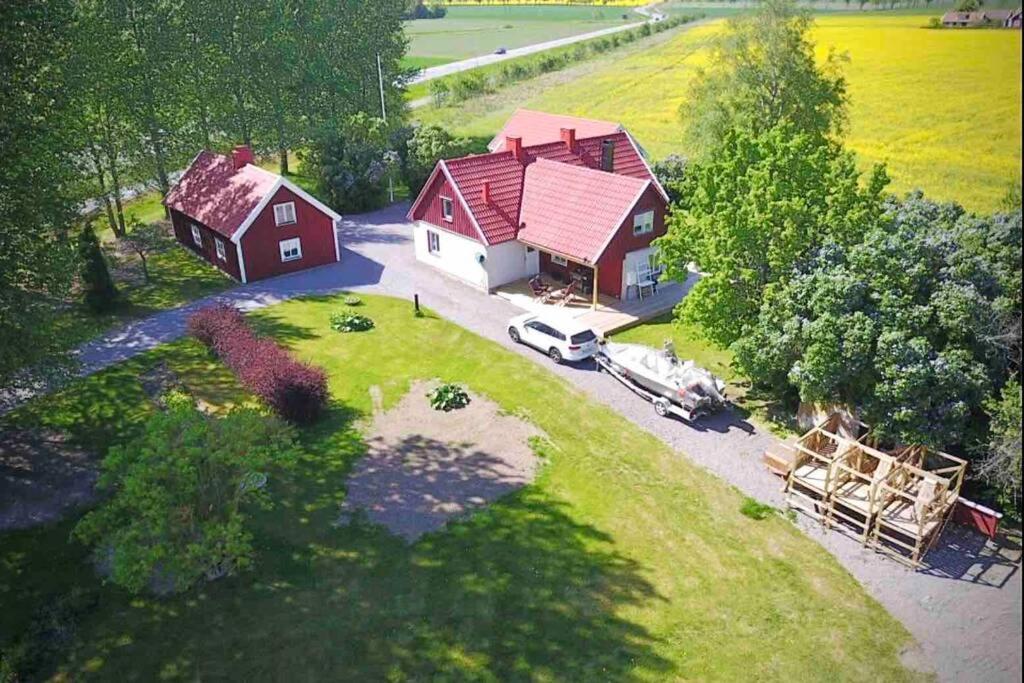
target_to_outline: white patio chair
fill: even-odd
[[[651,295],[653,295],[655,290],[655,281],[651,269],[647,267],[645,268],[637,268],[636,275],[636,284],[640,301],[642,302],[644,295],[644,289],[648,287],[651,291]]]

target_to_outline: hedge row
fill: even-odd
[[[295,423],[311,423],[322,413],[328,401],[327,378],[323,370],[295,360],[282,348],[270,339],[256,336],[238,309],[227,305],[216,305],[200,309],[188,319],[188,333],[210,348],[236,375],[241,383],[257,396],[282,418]]]
[[[607,36],[576,44],[571,48],[544,52],[535,57],[512,60],[499,69],[486,73],[480,69],[471,70],[462,75],[430,81],[429,90],[436,106],[441,106],[448,103],[455,103],[492,92],[496,89],[565,68],[570,65],[638,40],[696,20],[705,16],[701,15],[680,15],[656,23],[645,23],[636,28],[611,34]]]

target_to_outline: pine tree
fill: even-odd
[[[116,304],[118,293],[109,271],[97,237],[91,224],[86,224],[78,237],[78,253],[82,269],[81,276],[85,303],[93,313],[102,313],[108,311]]]

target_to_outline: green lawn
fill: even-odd
[[[994,210],[1011,182],[1021,178],[1021,31],[983,30],[962,31],[925,29],[928,15],[921,13],[836,13],[818,17],[812,36],[823,56],[830,45],[851,57],[844,70],[849,84],[850,105],[849,146],[858,153],[862,167],[886,161],[896,193],[919,187],[938,200],[956,200],[972,210]],[[696,69],[708,66],[708,43],[721,26],[715,23],[676,33],[671,41],[644,43],[643,50],[588,62],[511,87],[497,94],[443,109],[422,108],[414,116],[468,135],[493,134],[517,106],[622,122],[656,160],[672,153],[687,154],[679,112]]]
[[[598,405],[542,367],[433,315],[415,319],[407,301],[367,296],[362,311],[378,323],[372,332],[342,335],[329,331],[328,315],[339,307],[341,296],[287,302],[253,315],[260,328],[328,371],[334,407],[321,422],[300,434],[306,455],[298,472],[270,480],[277,509],[253,514],[257,569],[171,599],[131,598],[96,581],[80,547],[68,542],[69,524],[6,535],[0,543],[0,633],[25,631],[32,611],[77,587],[76,601],[85,605],[76,634],[57,658],[66,678],[164,679],[537,680],[907,680],[897,654],[910,637],[830,555],[777,514],[758,522],[739,513],[744,497],[610,410]],[[358,425],[371,409],[370,388],[379,386],[386,406],[394,405],[417,378],[436,378],[464,383],[539,426],[551,441],[542,450],[549,461],[537,482],[485,511],[409,546],[375,527],[333,527],[351,465],[365,452]],[[22,426],[43,424],[66,430],[80,443],[98,450],[127,438],[152,409],[140,389],[139,374],[158,361],[168,363],[199,398],[218,407],[245,399],[228,373],[192,341],[171,344],[78,382],[62,394],[31,403],[8,419]]]
[[[409,40],[408,59],[430,59],[434,62],[421,65],[428,66],[492,53],[499,47],[510,49],[598,30],[626,23],[635,23],[643,19],[629,7],[507,5],[474,7],[458,6],[449,8],[445,18],[417,20],[405,22],[405,32]]]

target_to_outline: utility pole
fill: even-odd
[[[387,118],[383,77],[380,53],[378,52],[376,56],[377,62],[379,86],[382,114],[382,118],[385,124],[387,123]],[[389,200],[392,204],[394,201],[394,193],[393,180],[390,170],[389,173]]]

